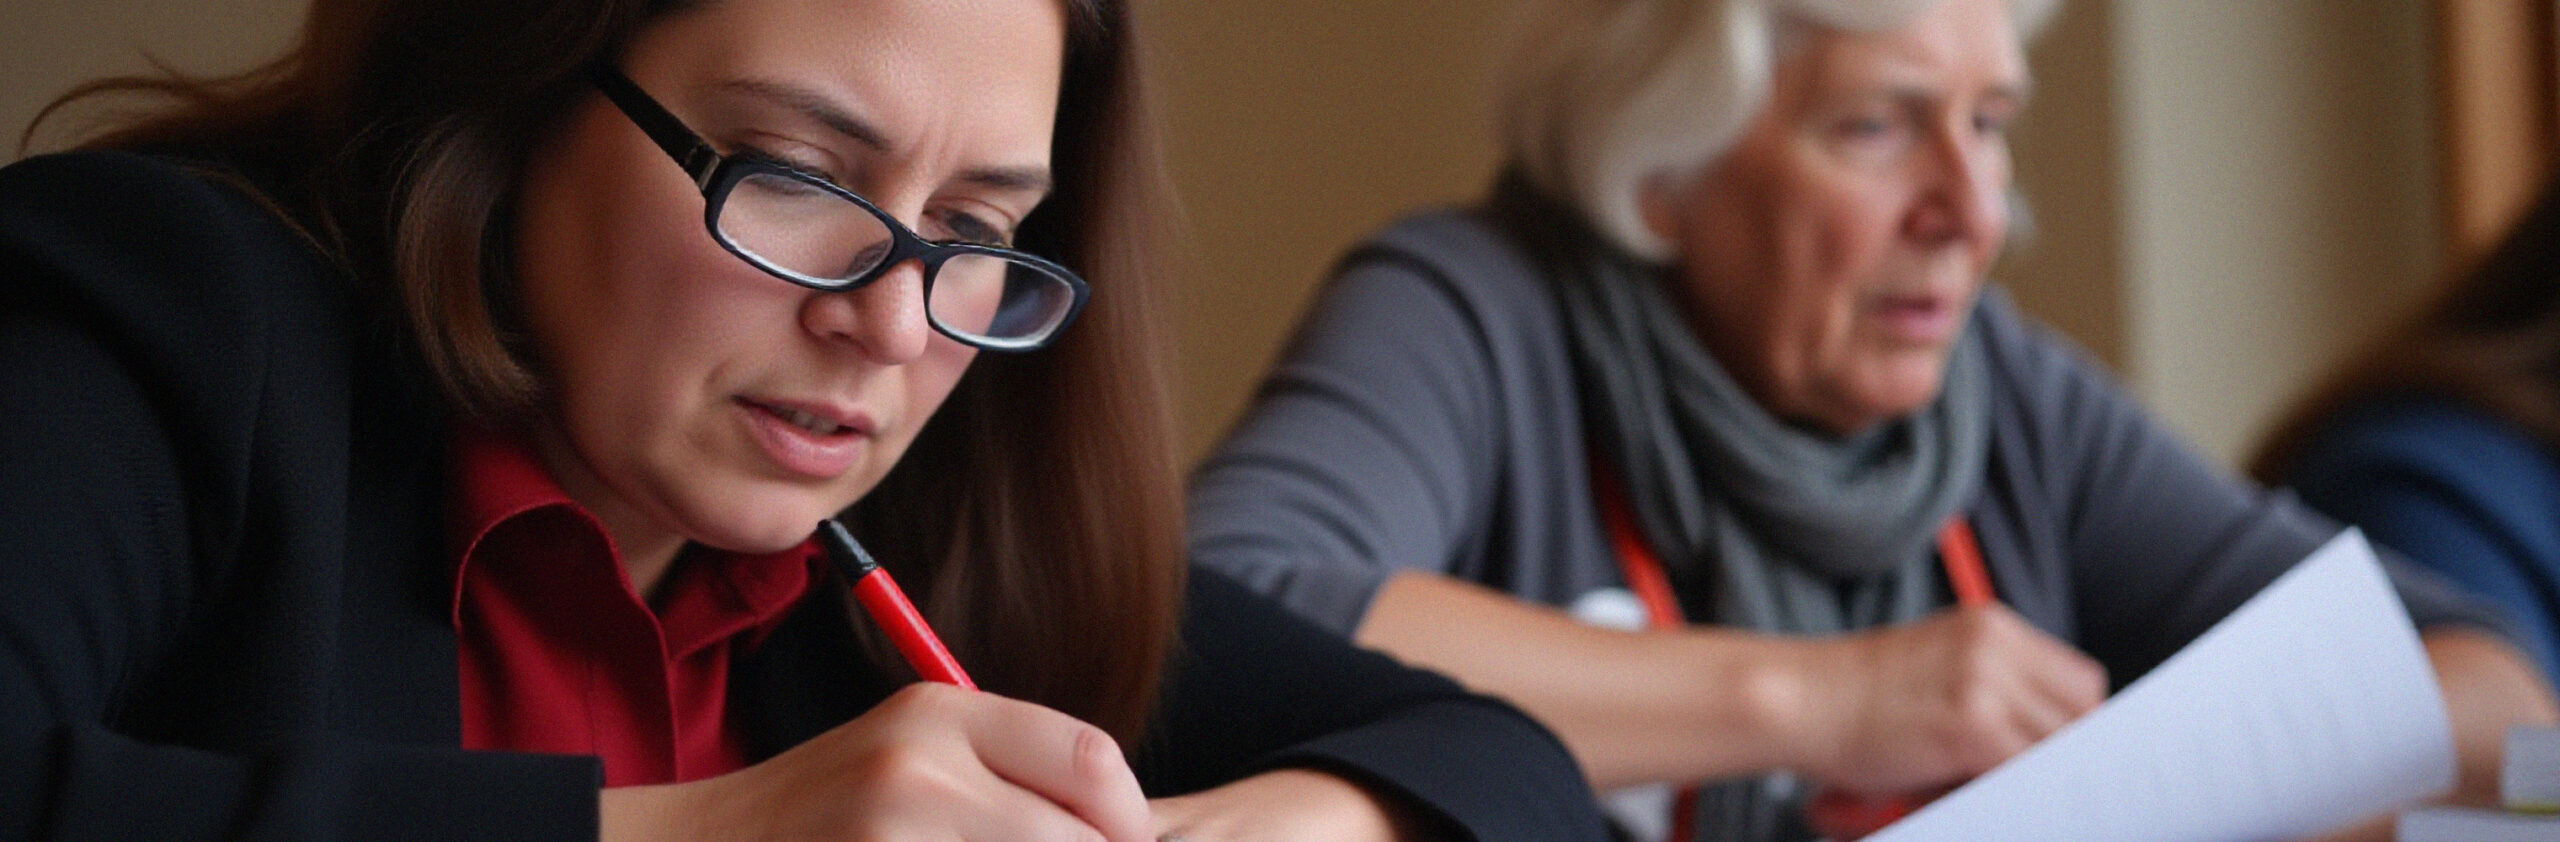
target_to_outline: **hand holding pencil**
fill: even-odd
[[[882,628],[925,681],[907,686],[854,719],[743,771],[685,784],[607,790],[602,801],[603,838],[610,840],[688,839],[735,835],[801,839],[938,839],[989,840],[1096,838],[1117,842],[1154,841],[1156,818],[1115,740],[1103,730],[1041,705],[974,690],[974,685],[889,577],[840,524],[820,523],[816,539],[853,590],[865,613]]]
[[[1799,749],[1805,761],[1799,769],[1826,787],[1807,808],[1808,819],[1835,839],[1855,838],[1926,802],[1926,797],[1985,772],[2098,706],[2106,692],[2105,670],[2085,655],[2037,629],[2009,609],[1995,604],[1959,607],[1913,623],[1839,638],[1808,642],[1809,693],[1821,701],[1806,712],[1815,743]]]

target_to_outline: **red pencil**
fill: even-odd
[[[1974,607],[1996,604],[1997,598],[1973,531],[1960,514],[1949,519],[1939,535],[1942,560],[1952,588],[1961,606]]]
[[[818,529],[819,542],[839,573],[848,581],[858,602],[876,625],[884,631],[907,662],[924,679],[974,690],[978,689],[886,571],[880,567],[840,523],[829,518],[820,522]]]

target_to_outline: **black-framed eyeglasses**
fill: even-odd
[[[1063,265],[1022,251],[983,244],[926,240],[864,198],[826,178],[756,153],[721,154],[616,69],[599,65],[588,73],[593,84],[692,178],[705,197],[704,221],[714,240],[751,265],[792,283],[826,292],[860,288],[907,260],[920,260],[928,321],[941,333],[976,348],[1005,351],[1032,350],[1048,344],[1078,314],[1088,295],[1087,283]]]

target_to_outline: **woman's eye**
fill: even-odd
[[[955,211],[946,211],[937,215],[937,222],[948,240],[988,246],[1010,246],[1010,233],[997,226],[971,214]]]
[[[1870,141],[1888,139],[1894,135],[1900,127],[1899,122],[1891,117],[1872,115],[1855,115],[1835,121],[1831,133],[1837,138],[1850,141]]]
[[[734,155],[758,161],[831,183],[842,184],[828,170],[827,165],[806,155],[794,155],[775,152],[769,145],[740,143],[736,145]]]
[[[1850,160],[1875,162],[1889,160],[1901,155],[1917,143],[1924,130],[1920,117],[1903,108],[1882,105],[1844,109],[1834,113],[1825,121],[1814,124],[1821,140],[1833,153]]]
[[[830,196],[834,195],[818,184],[799,178],[763,178],[756,181],[760,188],[795,197],[810,197]]]
[[[1975,128],[1978,134],[1989,137],[2003,137],[2014,122],[2014,116],[2004,113],[1986,113],[1975,116]]]
[[[823,181],[829,184],[841,184],[830,175],[821,167],[812,165],[808,163],[792,161],[787,159],[777,159],[773,162],[798,174],[804,178],[816,181]]]

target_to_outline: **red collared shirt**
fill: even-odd
[[[453,494],[456,560],[452,617],[457,633],[464,748],[591,755],[602,758],[607,787],[674,782],[711,777],[746,765],[739,733],[725,718],[730,659],[760,642],[812,585],[817,558],[812,544],[760,557],[689,547],[661,580],[653,602],[636,594],[616,550],[597,519],[570,500],[522,441],[484,432],[458,436]]]

